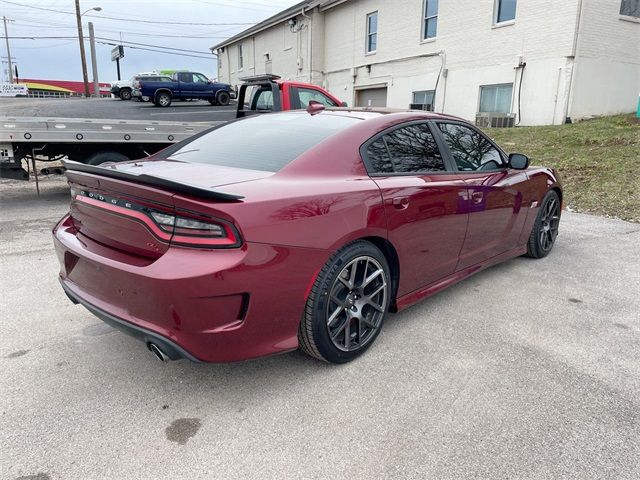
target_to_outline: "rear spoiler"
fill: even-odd
[[[175,192],[190,195],[209,200],[226,201],[235,201],[243,199],[243,196],[216,191],[198,186],[174,181],[161,177],[144,174],[134,174],[116,170],[106,167],[88,165],[78,162],[67,160],[62,160],[62,164],[68,170],[92,174],[127,181],[132,181],[142,184],[166,189]]]

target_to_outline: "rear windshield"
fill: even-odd
[[[258,115],[225,125],[196,138],[178,144],[166,151],[164,158],[196,163],[201,163],[240,168],[273,172],[277,172],[293,160],[329,136],[353,125],[360,120],[356,118],[336,115],[313,115],[298,113],[279,113]]]

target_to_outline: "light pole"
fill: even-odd
[[[14,20],[9,19],[5,16],[3,16],[4,28],[6,43],[7,54],[8,66],[8,75],[9,83],[13,83],[13,69],[10,49],[9,42],[7,27],[7,22],[11,22]]]
[[[80,0],[75,0],[76,18],[77,22],[78,34],[81,58],[83,78],[84,83],[85,97],[86,98],[90,97],[90,93],[86,62],[86,58],[84,46],[84,41],[82,27],[82,21],[81,17],[90,11],[100,11],[103,9],[100,7],[94,7],[89,9],[84,12],[80,13]]]

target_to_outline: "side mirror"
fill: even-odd
[[[348,107],[348,103],[343,101],[340,106],[343,107]]]
[[[529,159],[526,155],[515,153],[509,154],[509,164],[510,168],[518,170],[526,170],[529,166]]]

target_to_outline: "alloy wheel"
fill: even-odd
[[[544,208],[541,219],[539,233],[539,241],[541,249],[546,252],[550,251],[558,234],[560,219],[560,206],[557,198],[551,198],[544,206]]]
[[[326,322],[330,338],[334,346],[343,351],[354,351],[362,348],[374,338],[382,323],[388,292],[388,283],[385,271],[377,260],[369,256],[360,256],[349,262],[341,271],[331,287],[326,313]]]

